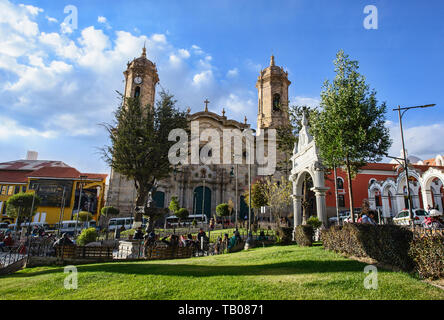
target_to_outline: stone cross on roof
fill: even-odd
[[[205,112],[208,112],[208,104],[211,102],[207,99],[204,101],[205,105]]]

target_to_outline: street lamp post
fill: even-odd
[[[423,108],[432,107],[436,105],[434,104],[428,104],[430,105],[415,106],[411,107],[407,107],[401,108],[399,105],[397,109],[393,109],[393,111],[398,111],[399,120],[400,124],[401,138],[402,142],[403,154],[404,168],[406,175],[406,180],[407,192],[409,208],[409,215],[410,221],[413,228],[413,219],[412,202],[409,185],[408,164],[403,133],[402,118],[405,113],[406,112],[411,109],[419,108]]]
[[[83,190],[83,186],[82,182],[83,178],[88,178],[85,176],[80,176],[80,187],[79,200],[77,212],[76,222],[75,226],[74,235],[78,234],[77,233],[77,229],[79,218],[80,209],[81,205],[82,195]],[[116,227],[117,229],[117,226]]]
[[[27,262],[29,262],[30,251],[31,241],[32,238],[30,230],[31,230],[31,219],[33,211],[34,211],[35,201],[36,194],[39,189],[39,185],[38,184],[34,192],[33,197],[30,214],[29,217],[28,233],[27,254]]]

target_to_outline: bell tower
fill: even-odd
[[[144,46],[142,55],[127,64],[127,70],[123,73],[125,77],[125,88],[124,97],[139,97],[142,105],[148,105],[154,106],[155,98],[155,89],[156,85],[159,81],[156,65],[146,58],[146,49]]]
[[[289,122],[288,105],[288,88],[291,83],[288,79],[288,73],[281,67],[276,66],[275,63],[274,56],[271,56],[270,65],[260,72],[256,85],[258,92],[258,109],[257,128],[259,133],[261,129],[271,128],[275,129]]]
[[[123,72],[125,79],[124,97],[139,97],[140,101],[142,105],[149,105],[154,107],[155,99],[155,89],[156,85],[159,81],[156,65],[146,58],[146,49],[144,46],[142,54],[139,58],[135,58],[132,62],[128,62],[127,66],[127,70]],[[111,205],[119,208],[122,216],[128,216],[134,214],[134,207],[136,192],[133,182],[128,180],[127,178],[111,169],[107,199],[107,205]]]

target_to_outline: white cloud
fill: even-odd
[[[157,42],[162,44],[166,44],[167,43],[166,38],[167,37],[163,34],[153,34],[151,38],[152,41]]]
[[[50,130],[40,131],[33,128],[21,125],[16,121],[7,117],[0,116],[0,140],[6,140],[11,139],[15,137],[38,137],[47,139],[51,138],[55,138],[57,135],[55,131]]]
[[[108,22],[107,18],[103,16],[99,16],[97,20],[99,23],[104,25],[107,29],[111,29],[111,26]]]
[[[179,49],[178,51],[180,56],[185,59],[188,59],[190,56],[190,54],[188,50],[184,49]]]
[[[226,107],[232,112],[238,115],[244,115],[248,113],[252,110],[256,110],[256,105],[255,100],[253,100],[253,98],[244,97],[249,95],[243,94],[242,96],[238,94],[231,93],[226,97],[222,98],[220,102],[221,105]],[[237,119],[240,120],[244,120],[242,119]]]
[[[409,127],[403,126],[405,146],[409,155],[414,155],[424,160],[433,158],[438,154],[444,154],[444,146],[442,142],[442,138],[444,135],[444,123],[432,123],[432,124]],[[389,155],[394,156],[399,156],[402,145],[399,124],[391,121],[387,121],[386,124],[390,131],[390,135],[393,141],[392,145],[389,152]]]
[[[232,78],[237,77],[239,73],[238,68],[233,68],[235,69],[232,69],[227,72],[227,76],[228,78]]]
[[[204,52],[200,47],[196,45],[192,45],[191,47],[195,54],[199,55],[203,55],[204,53]]]
[[[193,80],[193,85],[197,86],[199,87],[204,85],[208,85],[212,82],[213,78],[213,73],[211,70],[207,70],[194,75]]]
[[[16,136],[24,137],[21,142],[32,141],[31,137],[44,137],[35,149],[48,148],[54,155],[70,153],[81,163],[84,153],[93,153],[96,147],[107,143],[106,132],[96,125],[102,122],[110,122],[118,101],[114,90],[123,91],[123,72],[126,68],[126,63],[141,54],[145,42],[148,58],[157,65],[161,85],[175,95],[180,107],[190,106],[194,112],[203,110],[203,100],[208,97],[212,102],[209,107],[220,112],[224,106],[229,117],[232,112],[236,120],[243,121],[243,114],[253,120],[256,114],[255,91],[251,92],[225,80],[223,75],[234,75],[238,70],[219,70],[212,56],[194,43],[191,47],[176,46],[170,42],[167,32],[145,35],[125,30],[117,30],[112,33],[104,32],[106,25],[100,22],[95,26],[87,26],[75,33],[64,27],[56,32],[40,32],[38,22],[45,23],[50,19],[38,19],[41,11],[12,4],[4,0],[0,0],[0,74],[6,76],[0,84],[1,135],[3,140],[0,149],[5,147],[7,141],[10,145]],[[45,141],[56,136],[64,139],[53,139],[51,143]],[[23,148],[29,143],[22,143]],[[68,146],[66,141],[73,144]]]
[[[62,131],[67,135],[75,136],[79,136],[83,135],[88,136],[92,135],[96,133],[96,127],[91,126],[88,122],[86,118],[81,118],[74,114],[64,113],[66,114],[61,114],[53,116],[47,123],[45,127],[52,128],[57,128]]]
[[[44,10],[40,8],[30,5],[19,4],[20,7],[25,8],[32,16],[38,15],[39,12],[43,12]]]
[[[44,17],[49,21],[47,22],[53,23],[57,23],[58,21],[56,18],[48,16]]]
[[[290,104],[292,105],[303,106],[307,106],[312,108],[317,107],[318,107],[320,103],[320,99],[315,97],[308,97],[300,96],[296,96],[290,99]]]
[[[107,18],[103,16],[99,16],[97,21],[100,23],[106,23],[107,22]]]

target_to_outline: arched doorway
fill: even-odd
[[[291,159],[292,163],[292,169],[290,179],[293,183],[293,191],[292,195],[293,201],[294,228],[302,223],[302,206],[303,196],[302,189],[307,173],[313,181],[313,187],[309,189],[315,193],[317,218],[326,226],[327,224],[327,211],[325,197],[326,197],[326,193],[329,188],[325,187],[325,176],[324,167],[318,153],[313,136],[309,132],[308,120],[304,112],[302,119],[302,126],[299,132],[299,140],[293,151],[293,155]]]
[[[155,204],[157,208],[165,208],[165,193],[161,191],[156,191],[153,198]]]
[[[207,187],[200,186],[194,189],[193,206],[194,210],[194,214],[198,215],[202,215],[202,211],[210,220],[211,214],[211,190]],[[204,210],[201,209],[204,208]]]

